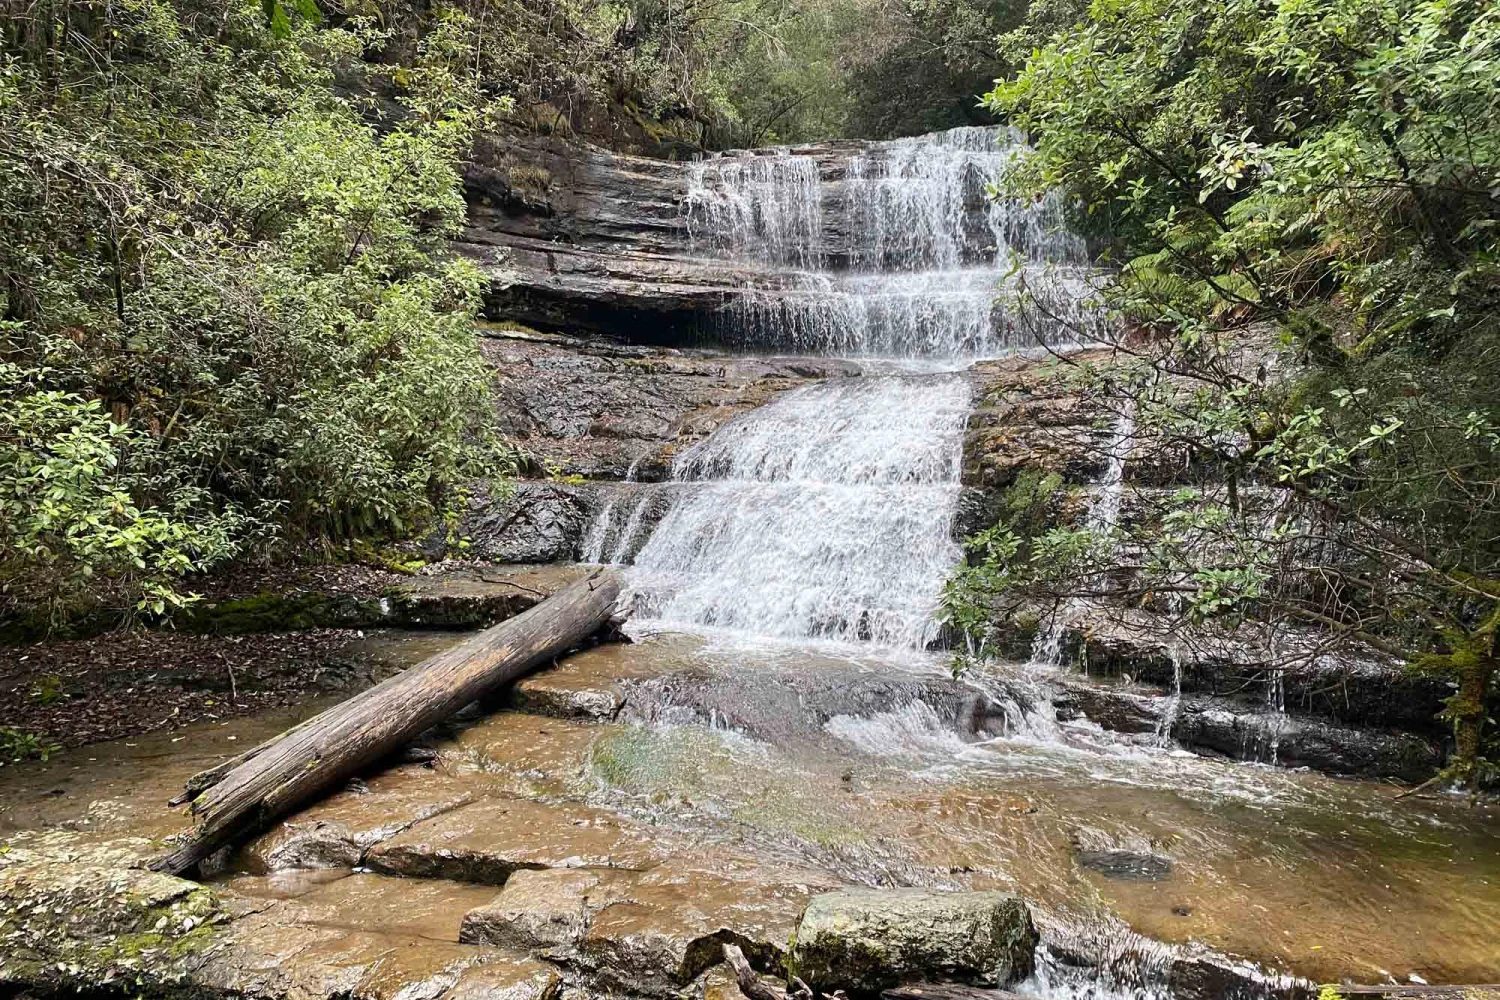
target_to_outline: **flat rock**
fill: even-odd
[[[499,886],[518,870],[544,868],[610,868],[643,869],[660,862],[670,850],[670,841],[653,829],[636,826],[607,811],[571,804],[549,805],[523,799],[484,799],[434,818],[370,848],[364,862],[376,872],[407,877],[444,878]]]
[[[520,614],[580,578],[587,572],[587,567],[572,565],[471,565],[444,563],[434,572],[424,573],[386,591],[387,613],[400,624],[428,628],[484,628]]]
[[[117,867],[109,861],[134,854],[138,845],[79,842],[66,849],[53,838],[50,843],[3,853],[0,862],[0,993],[13,988],[84,993],[117,989],[123,982],[143,995],[186,995],[246,1000],[436,1000],[438,996],[493,1000],[552,1000],[562,984],[554,967],[501,948],[457,944],[458,916],[480,897],[472,887],[438,883],[398,884],[356,876],[313,888],[296,899],[244,896],[227,886],[210,887],[137,868]],[[56,857],[63,848],[76,860],[42,860],[36,846]]]
[[[499,945],[556,958],[571,957],[581,942],[594,912],[618,897],[623,880],[614,873],[588,869],[517,870],[498,895],[463,915],[460,938],[464,942]]]
[[[482,793],[482,786],[414,764],[392,768],[349,786],[275,825],[271,830],[249,842],[233,859],[236,869],[258,874],[290,869],[335,869],[357,867],[371,847],[422,821],[460,807]]]
[[[565,797],[573,792],[573,783],[584,775],[592,746],[601,732],[598,726],[579,720],[549,718],[513,711],[498,711],[463,727],[438,748],[444,767],[451,768],[467,781],[469,775],[482,775],[487,785],[498,792],[523,797]]]
[[[280,911],[302,923],[352,930],[411,936],[436,941],[459,943],[461,923],[466,912],[487,902],[493,895],[493,887],[435,879],[398,881],[362,871],[315,887],[295,897],[295,904]],[[231,883],[229,887],[243,891],[241,886]]]
[[[1016,896],[999,892],[947,893],[916,889],[847,889],[814,897],[798,925],[791,963],[792,970],[820,990],[878,991],[904,981],[957,980],[985,986],[1002,985],[1025,977],[1030,971],[1037,936],[1027,905]]]

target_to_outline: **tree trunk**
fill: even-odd
[[[257,830],[326,792],[330,787],[394,751],[475,700],[545,664],[598,631],[610,619],[620,588],[618,573],[602,568],[516,617],[484,631],[469,640],[375,686],[228,762],[188,780],[192,815],[202,817],[191,841],[152,864],[152,868],[180,875],[222,847]]]
[[[1483,730],[1486,719],[1486,704],[1490,677],[1495,667],[1494,659],[1482,655],[1479,660],[1459,675],[1459,693],[1460,710],[1455,713],[1455,755],[1460,774],[1468,787],[1473,788],[1481,776],[1477,765],[1482,747]]]

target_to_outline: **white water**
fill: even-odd
[[[1051,345],[1078,339],[1070,325],[1086,325],[1077,304],[1086,296],[1084,243],[1067,229],[1060,197],[1029,201],[992,197],[1008,164],[1026,149],[1017,136],[981,127],[875,144],[837,167],[824,168],[816,158],[784,151],[707,159],[694,165],[685,201],[688,233],[700,248],[776,268],[751,282],[713,322],[712,334],[737,347],[857,357],[972,359],[1035,344],[1039,334]],[[1046,288],[1049,306],[1066,314],[1065,322],[1032,320],[1023,331],[1005,304],[1022,273],[1029,286]],[[1015,259],[1023,269],[1006,277]]]
[[[1064,228],[1060,201],[1021,202],[990,197],[1006,165],[1025,150],[1016,137],[989,129],[963,130],[869,146],[854,157],[800,155],[788,150],[712,158],[693,165],[684,203],[685,224],[699,248],[746,262],[765,279],[747,290],[720,316],[723,340],[749,349],[894,359],[896,374],[864,375],[796,390],[732,421],[676,459],[671,482],[604,505],[586,535],[585,558],[632,564],[631,583],[637,618],[694,628],[716,628],[782,639],[824,639],[920,650],[938,637],[935,615],[943,582],[962,552],[953,537],[964,429],[971,403],[968,378],[950,372],[973,359],[1034,342],[1012,329],[1000,300],[1002,280],[1015,255],[1037,269],[1047,260],[1063,264],[1062,280],[1078,280],[1084,245]]]
[[[811,637],[920,648],[936,637],[935,609],[942,583],[960,553],[951,528],[958,497],[962,435],[970,405],[970,386],[963,375],[852,378],[796,390],[729,423],[675,461],[672,506],[636,557],[632,579],[639,613],[668,622],[723,627],[779,638]]]
[[[1114,534],[1119,522],[1128,458],[1134,443],[1135,431],[1135,413],[1128,407],[1120,413],[1106,447],[1106,466],[1096,485],[1084,524],[1107,541]],[[1062,646],[1068,629],[1089,604],[1085,598],[1077,596],[1068,599],[1047,618],[1039,628],[1032,652],[1032,663],[1054,668],[1062,666]]]

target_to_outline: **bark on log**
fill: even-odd
[[[740,990],[748,1000],[788,1000],[788,991],[775,981],[763,978],[756,973],[738,946],[726,943],[722,947],[723,955],[733,970]]]
[[[952,983],[921,983],[905,985],[884,990],[881,994],[882,1000],[1023,1000],[1016,994],[1002,990],[986,989]]]
[[[194,776],[188,783],[192,814],[201,818],[192,840],[152,864],[153,869],[180,875],[221,848],[318,797],[339,782],[394,751],[470,703],[541,666],[595,633],[609,621],[621,587],[616,571],[601,569],[526,611],[351,698],[222,765]]]

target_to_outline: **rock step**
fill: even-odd
[[[1170,728],[1170,737],[1185,748],[1238,760],[1271,761],[1290,767],[1306,766],[1328,774],[1423,781],[1442,767],[1443,749],[1434,742],[1417,734],[1356,728],[1305,716],[1271,713],[1228,699],[1186,694],[1180,698]],[[1164,692],[1145,693],[1120,686],[1066,678],[1058,680],[1054,702],[1061,722],[1084,718],[1112,732],[1150,736],[1160,732],[1172,702]]]
[[[417,903],[401,917],[409,885],[373,894],[369,883],[346,878],[294,898],[242,894],[230,886],[207,886],[119,864],[129,854],[142,864],[153,847],[148,841],[105,841],[79,834],[12,838],[0,862],[0,993],[15,988],[91,994],[125,981],[143,995],[219,997],[241,1000],[393,1000],[416,997],[516,1000],[555,1000],[563,983],[558,971],[546,962],[504,949],[456,942],[456,921],[440,917],[444,902],[462,901],[462,889],[416,890]]]

